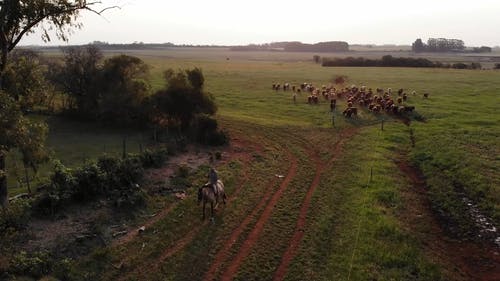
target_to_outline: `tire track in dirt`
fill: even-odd
[[[234,229],[230,236],[216,255],[213,262],[205,276],[203,280],[207,281],[215,279],[215,275],[220,266],[229,256],[229,252],[247,226],[257,214],[261,210],[272,194],[272,187],[276,182],[275,178],[266,186],[266,191],[267,191],[256,207],[253,210],[241,223],[236,229]]]
[[[279,266],[275,273],[273,280],[283,280],[287,272],[288,267],[295,255],[304,235],[305,230],[304,228],[307,221],[306,217],[311,203],[312,197],[320,181],[322,173],[327,166],[331,165],[332,162],[336,160],[341,151],[343,143],[352,137],[359,130],[355,129],[345,129],[340,135],[340,139],[335,144],[333,152],[333,156],[326,165],[320,159],[317,154],[312,151],[308,153],[314,160],[316,164],[316,172],[313,181],[310,186],[301,207],[294,233],[287,249],[283,255]]]
[[[243,243],[240,249],[237,254],[234,258],[231,263],[221,276],[220,280],[231,280],[236,273],[242,263],[244,259],[250,252],[250,251],[255,244],[263,229],[265,224],[268,220],[273,210],[279,199],[288,186],[291,181],[295,176],[297,172],[297,168],[298,164],[297,158],[290,153],[289,155],[291,163],[291,166],[286,177],[280,185],[279,189],[276,191],[266,206],[251,232]]]
[[[442,266],[450,279],[455,280],[494,281],[500,280],[500,257],[498,247],[488,242],[479,242],[455,240],[448,238],[439,220],[432,211],[431,204],[427,191],[428,188],[423,175],[417,168],[410,166],[408,162],[404,159],[396,162],[401,172],[408,177],[413,187],[404,193],[404,195],[407,206],[406,211],[402,213],[402,218],[409,229],[416,234],[418,238],[422,241],[424,248],[433,259],[437,258],[439,263],[443,264]],[[416,226],[427,226],[423,229],[418,229]]]

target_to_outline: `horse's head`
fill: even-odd
[[[201,202],[203,198],[203,188],[207,187],[208,185],[209,184],[205,184],[199,188],[198,191],[198,204],[201,203]]]

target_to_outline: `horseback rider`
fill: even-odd
[[[214,169],[216,168],[211,167],[208,175],[209,179],[210,186],[211,186],[213,190],[216,197],[218,196],[217,182],[218,180],[218,172]]]

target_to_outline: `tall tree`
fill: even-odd
[[[101,73],[101,79],[99,87],[101,93],[99,107],[101,117],[109,121],[123,125],[140,122],[142,118],[142,103],[149,94],[150,88],[148,81],[149,69],[147,65],[140,59],[136,57],[124,55],[120,55],[107,59],[104,63]]]
[[[107,7],[101,10],[97,10],[92,7],[98,7],[101,2],[89,2],[84,0],[0,0],[0,96],[2,103],[0,103],[0,113],[2,124],[0,135],[0,202],[4,207],[7,200],[7,181],[5,159],[6,153],[11,149],[18,146],[22,141],[15,140],[16,138],[29,137],[29,134],[20,133],[30,128],[25,123],[26,119],[19,115],[19,108],[12,99],[5,94],[1,92],[3,88],[3,78],[8,62],[8,56],[15,48],[24,36],[34,32],[36,27],[40,26],[43,32],[42,39],[46,41],[50,41],[49,31],[53,30],[58,38],[66,40],[73,29],[81,28],[82,24],[78,20],[81,11],[85,10],[100,14],[104,11],[112,7]]]
[[[172,123],[179,124],[180,130],[185,131],[190,125],[196,115],[202,113],[212,115],[217,111],[213,96],[203,90],[204,76],[200,68],[195,68],[191,70],[181,71],[166,70],[164,74],[167,83],[167,87],[158,91],[152,96],[153,112],[153,117],[162,116],[168,119]]]
[[[100,67],[100,63],[103,57],[102,53],[98,47],[92,45],[88,45],[84,47],[73,47],[62,50],[65,54],[63,67],[59,69],[59,73],[56,74],[55,81],[57,85],[61,87],[63,92],[69,96],[68,106],[70,110],[75,110],[81,116],[88,117],[96,117],[97,113],[99,99],[98,82]]]
[[[426,47],[425,45],[419,37],[412,45],[412,50],[415,52],[424,52]]]

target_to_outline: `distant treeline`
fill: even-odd
[[[235,51],[277,51],[304,52],[342,52],[349,51],[349,46],[347,42],[340,41],[318,42],[320,43],[310,44],[303,43],[296,41],[292,41],[290,42],[279,42],[264,44],[252,44],[244,46],[235,46],[230,48],[230,50]]]
[[[143,50],[160,49],[182,47],[205,48],[228,48],[228,46],[216,45],[195,45],[185,44],[177,45],[169,42],[167,43],[147,43],[139,42],[118,44],[99,41],[95,41],[88,44],[87,45],[95,46],[104,51],[107,50]],[[64,49],[76,47],[81,47],[82,45],[72,45],[63,47],[57,46],[48,46],[50,47],[42,46],[28,46],[28,49],[36,50],[45,49]]]
[[[492,48],[485,46],[477,47],[466,49],[464,41],[457,39],[435,38],[429,38],[426,45],[419,37],[412,45],[412,51],[417,52],[463,52],[478,53],[491,52]]]
[[[475,69],[481,69],[481,63],[474,63],[469,64],[461,63],[448,64],[439,62],[433,62],[424,58],[394,57],[390,55],[386,55],[379,59],[368,59],[361,57],[356,58],[352,57],[342,58],[322,58],[322,66],[351,67],[416,67],[439,68]]]
[[[166,43],[149,43],[137,42],[126,44],[110,44],[106,42],[95,41],[89,44],[94,45],[98,47],[102,50],[111,49],[150,49],[159,48],[182,47],[226,47],[228,46],[216,45],[203,45],[181,44],[176,44],[168,42]]]

